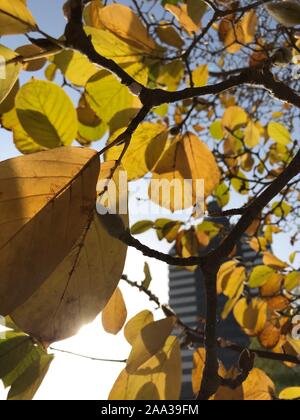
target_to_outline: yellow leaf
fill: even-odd
[[[179,400],[182,383],[182,374],[180,344],[176,337],[169,337],[164,345],[163,349],[145,363],[133,374],[129,374],[126,369],[121,372],[110,393],[109,400],[143,400],[147,401],[154,400]]]
[[[184,65],[182,60],[175,60],[171,62],[164,65],[160,67],[160,71],[156,81],[159,84],[165,86],[171,91],[176,91],[184,75]]]
[[[194,352],[193,359],[192,384],[193,390],[194,395],[197,395],[200,389],[201,384],[202,382],[206,356],[206,352],[204,348],[199,348]],[[219,375],[223,378],[226,374],[226,371],[223,365],[220,363],[219,371]]]
[[[236,19],[235,15],[231,15],[223,19],[220,25],[219,30],[219,34],[221,39],[226,47],[228,52],[233,54],[239,51],[243,46],[252,42],[254,38],[256,32],[257,22],[257,16],[255,10],[251,10],[253,11],[248,12],[240,19],[236,23],[235,19]]]
[[[247,334],[251,336],[256,335],[262,331],[266,324],[267,320],[267,312],[268,308],[267,303],[258,298],[252,299],[249,305],[246,298],[243,298],[234,306],[234,315],[239,325],[245,330]]]
[[[18,118],[23,128],[34,141],[43,147],[50,148],[70,145],[76,137],[78,124],[77,120],[76,111],[71,100],[62,88],[51,82],[38,80],[33,80],[22,86],[17,95],[15,103]]]
[[[226,320],[240,298],[244,290],[244,283],[240,283],[239,287],[237,288],[235,293],[226,303],[222,312],[221,316],[223,320]]]
[[[106,71],[100,71],[89,80],[86,86],[87,95],[86,96],[88,103],[100,119],[111,126],[111,132],[115,131],[126,126],[141,106],[140,100],[130,92],[128,88],[120,83],[120,81],[113,75]],[[147,80],[148,74],[144,64],[136,63],[126,68],[135,78],[137,77],[143,83]]]
[[[286,388],[282,391],[281,392],[279,396],[279,399],[284,400],[293,400],[300,399],[300,387],[289,387],[291,388]]]
[[[227,278],[225,284],[223,284],[223,294],[228,297],[233,298],[235,296],[237,291],[245,281],[246,279],[246,271],[244,267],[236,267]]]
[[[193,180],[204,180],[204,189],[205,197],[207,197],[214,191],[215,187],[219,184],[220,178],[220,171],[218,167],[215,159],[213,155],[205,143],[202,142],[198,137],[191,133],[187,133],[184,137],[183,144],[184,149],[187,159],[192,176]]]
[[[237,262],[233,260],[225,263],[220,267],[217,278],[217,291],[219,295],[223,293],[223,291],[225,288],[229,278],[234,270],[235,270],[237,263]]]
[[[126,369],[128,373],[132,374],[153,356],[157,353],[163,348],[165,344],[167,339],[172,332],[175,326],[176,322],[176,317],[169,317],[158,321],[154,322],[147,325],[142,329],[137,337],[133,343],[132,350],[127,361]]]
[[[248,117],[245,111],[241,108],[237,106],[232,106],[228,108],[227,108],[223,116],[222,121],[223,127],[233,131],[237,129],[238,127],[247,123]]]
[[[4,101],[10,92],[13,88],[18,78],[20,72],[23,66],[18,62],[9,62],[19,56],[15,52],[1,45],[0,46],[0,104]]]
[[[249,121],[245,130],[245,134],[244,141],[247,146],[251,148],[252,148],[256,146],[260,143],[260,132],[256,125],[253,121]]]
[[[128,7],[121,4],[113,4],[102,8],[98,6],[97,15],[97,20],[102,26],[121,38],[134,45],[142,49],[146,52],[150,52],[156,49],[156,42],[151,38],[143,24],[135,13]]]
[[[12,317],[21,328],[44,343],[50,343],[62,340],[75,335],[82,326],[93,321],[100,312],[105,308],[116,288],[123,272],[128,247],[110,235],[103,226],[103,216],[94,212],[88,226],[85,226],[71,250],[40,287],[24,304],[20,306],[12,313]],[[106,173],[111,171],[112,164],[102,164],[100,178],[107,178]],[[128,216],[123,215],[124,226],[128,226]],[[113,179],[118,190],[118,172]],[[89,177],[86,182],[90,182]]]
[[[264,286],[276,273],[273,269],[267,266],[257,266],[253,269],[249,278],[249,287],[252,288],[258,288]]]
[[[277,143],[281,145],[288,145],[291,141],[291,134],[283,124],[275,122],[270,122],[268,126],[268,133],[269,137]]]
[[[165,4],[165,9],[171,13],[178,21],[183,29],[190,35],[199,31],[199,25],[196,25],[187,12],[187,7],[186,5],[178,6],[170,4]]]
[[[264,252],[263,260],[264,264],[278,270],[287,268],[288,266],[288,264],[287,264],[269,252]]]
[[[141,178],[153,169],[163,152],[165,148],[168,136],[168,132],[166,126],[159,124],[155,124],[148,122],[146,122],[141,124],[133,134],[129,147],[126,154],[122,160],[122,164],[127,173],[128,179],[129,181]],[[106,160],[117,160],[121,154],[123,146],[118,147],[114,147],[109,150],[106,155]],[[114,140],[122,132],[116,132],[110,140],[110,142]]]
[[[262,297],[270,297],[274,296],[279,293],[283,284],[283,277],[280,273],[276,273],[269,277],[267,282],[260,288],[260,292]]]
[[[195,88],[196,87],[202,87],[207,85],[209,76],[208,66],[206,65],[202,65],[200,66],[192,72],[192,76]]]
[[[187,133],[184,137],[178,139],[165,151],[160,160],[154,169],[149,191],[150,198],[161,206],[174,211],[189,208],[199,203],[199,182],[204,181],[204,197],[208,197],[219,183],[220,179],[220,172],[214,157],[210,150],[198,137],[191,133]]]
[[[0,36],[7,35],[21,34],[36,30],[36,23],[24,0],[1,0],[0,9]]]
[[[2,116],[2,125],[7,129],[13,131],[13,137],[14,143],[16,147],[21,153],[26,154],[34,153],[42,151],[46,149],[34,141],[26,132],[21,125],[14,107],[12,110]]]
[[[92,63],[90,61],[86,56],[78,52],[73,50],[68,49],[63,51],[53,57],[53,62],[61,71],[67,80],[73,84],[79,86],[85,86],[88,80],[99,71],[99,68]]]
[[[1,226],[0,255],[1,278],[0,283],[0,313],[4,315],[10,313],[29,298],[48,277],[73,247],[87,225],[95,206],[95,189],[99,171],[99,159],[95,151],[86,149],[65,147],[8,160],[0,163],[0,222]]]
[[[243,292],[244,288],[244,284],[246,280],[246,272],[244,267],[237,267],[228,275],[224,278],[222,286],[223,288],[223,294],[229,298],[228,302],[226,304],[222,313],[222,319],[226,319],[239,299]]]
[[[246,44],[253,42],[255,36],[257,25],[257,19],[258,21],[257,15],[255,10],[253,9],[245,14],[241,21],[241,25],[244,33],[244,40]]]
[[[154,319],[152,312],[146,310],[139,313],[134,317],[130,320],[128,322],[125,327],[124,332],[125,337],[128,342],[132,345],[142,329],[143,328],[147,325],[151,323],[153,323]]]
[[[256,400],[271,401],[275,393],[275,386],[271,379],[260,369],[253,369],[250,373],[248,377],[241,387],[233,390],[228,387],[220,387],[217,392],[214,398],[215,400],[240,401],[251,401]],[[229,380],[235,377],[237,372],[235,370],[231,370],[226,376]]]
[[[93,45],[98,53],[109,59],[111,59],[119,64],[126,65],[137,63],[142,63],[144,60],[145,52],[139,48],[129,44],[112,33],[106,30],[101,29],[97,29],[89,26],[85,26],[84,29],[87,35],[91,37]],[[130,68],[126,70],[130,72]]]
[[[288,291],[292,291],[298,287],[300,286],[300,273],[295,271],[288,274],[287,275],[285,279],[285,287]]]
[[[102,313],[102,324],[105,331],[111,334],[116,335],[120,332],[124,325],[126,321],[127,315],[127,311],[123,296],[121,291],[118,287],[105,307]]]

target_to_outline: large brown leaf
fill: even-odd
[[[26,301],[43,283],[71,250],[87,225],[95,205],[96,193],[96,185],[99,173],[99,160],[95,151],[81,148],[66,147],[15,158],[0,163],[0,275],[0,314],[5,315],[9,314]]]
[[[101,217],[95,212],[93,220],[89,228],[77,242],[70,253],[31,298],[16,310],[11,316],[19,327],[27,333],[45,343],[50,343],[64,339],[76,334],[81,326],[93,321],[98,314],[103,310],[113,294],[120,280],[125,262],[127,246],[110,236],[102,226],[100,222]]]

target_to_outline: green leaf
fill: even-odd
[[[115,131],[126,126],[141,106],[139,99],[130,92],[128,88],[124,85],[113,75],[106,71],[100,71],[89,80],[86,86],[87,96],[87,100],[100,119],[111,126]],[[141,82],[146,83],[148,76],[147,70],[143,64],[137,63],[125,68],[127,71]]]
[[[215,122],[211,124],[210,129],[210,133],[213,138],[219,141],[223,139],[224,137],[224,133],[223,129],[222,122],[221,120],[216,120]]]
[[[272,207],[272,211],[273,209],[275,215],[280,218],[285,217],[287,217],[290,213],[292,209],[292,208],[287,202],[283,201],[282,203],[277,202],[273,203]]]
[[[43,381],[54,358],[53,355],[42,354],[39,359],[35,360],[27,369],[13,384],[8,394],[8,400],[32,400]]]
[[[131,233],[132,235],[136,235],[144,233],[153,228],[154,224],[154,222],[146,220],[138,222],[131,227]]]
[[[272,276],[274,276],[275,272],[273,269],[267,266],[259,266],[254,268],[250,276],[249,281],[249,287],[254,288],[258,288],[263,286],[269,281]]]
[[[288,291],[292,291],[296,289],[296,288],[300,286],[300,273],[296,271],[294,271],[288,274],[287,275],[285,279],[285,287]]]
[[[17,400],[24,400],[32,399],[41,384],[53,358],[53,356],[47,354],[41,346],[34,343],[32,339],[27,335],[13,331],[4,333],[4,338],[0,339],[0,376],[5,387],[11,387],[10,391],[8,395],[8,399]]]
[[[47,148],[52,148],[64,145],[65,146],[70,145],[76,137],[78,123],[75,109],[70,99],[62,88],[51,82],[36,80],[34,79],[23,86],[18,93],[16,97],[16,109],[19,120],[23,128],[34,141],[40,145]]]
[[[270,122],[268,126],[268,133],[269,137],[277,143],[282,145],[286,145],[290,143],[291,141],[291,135],[287,129],[283,124],[275,122]]]
[[[225,183],[221,183],[216,189],[214,194],[217,200],[220,207],[224,207],[229,203],[230,199],[230,190],[226,184]]]

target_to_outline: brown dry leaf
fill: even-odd
[[[35,55],[39,54],[44,51],[43,50],[37,46],[32,44],[28,44],[17,48],[15,52],[25,58],[32,57]],[[39,59],[32,60],[23,64],[24,71],[25,70],[30,72],[34,72],[39,70],[42,69],[47,62],[47,58],[37,58]]]
[[[271,379],[260,369],[253,369],[250,373],[248,377],[241,387],[234,390],[227,387],[220,387],[215,395],[214,400],[218,400],[239,401],[243,400],[248,401],[258,400],[265,401],[269,401],[273,400],[273,395],[275,395],[275,386]],[[236,370],[232,370],[227,374],[227,378],[234,378],[237,374]]]
[[[277,326],[272,322],[267,322],[266,326],[265,327],[258,337],[260,343],[264,348],[268,349],[272,349],[279,343],[281,336],[281,328]]]
[[[133,343],[131,352],[127,361],[126,369],[128,373],[132,374],[138,369],[153,356],[160,351],[164,346],[168,337],[169,337],[175,327],[176,321],[176,317],[169,317],[158,321],[156,321],[147,325],[141,330]]]
[[[254,67],[258,66],[267,60],[268,60],[268,55],[263,51],[256,51],[258,52],[254,52],[250,57],[249,62],[250,67]]]
[[[110,393],[109,400],[143,400],[147,401],[158,400],[179,400],[182,383],[182,373],[180,345],[179,340],[175,337],[169,337],[161,350],[154,356],[147,361],[137,370],[132,375],[125,369],[121,372]]]
[[[99,173],[99,158],[94,150],[71,147],[64,147],[4,161],[0,165],[0,222],[1,226],[0,253],[1,278],[0,285],[0,313],[4,315],[9,314],[28,299],[43,283],[71,250],[75,243],[82,234],[92,216],[95,207],[96,193],[96,184]]]
[[[105,307],[102,313],[102,324],[105,331],[111,334],[116,335],[120,332],[124,325],[126,321],[127,317],[127,311],[125,302],[120,288],[117,288],[109,301]]]
[[[290,302],[286,297],[282,296],[278,296],[274,297],[271,297],[273,298],[267,300],[267,304],[270,311],[274,312],[275,311],[283,311],[289,307],[290,303]]]
[[[148,53],[156,49],[156,42],[151,38],[143,24],[135,13],[128,7],[121,4],[112,4],[101,8],[102,7],[98,7],[97,12],[93,12],[95,21],[98,22],[97,27],[100,25],[114,34],[125,40],[132,45]]]
[[[162,21],[159,25],[156,30],[156,32],[160,40],[165,43],[178,49],[182,49],[184,45],[184,41],[183,40],[179,34],[176,29],[167,22]]]

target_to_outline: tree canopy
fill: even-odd
[[[7,329],[0,339],[0,376],[11,400],[32,400],[52,363],[51,344],[75,335],[83,325],[93,321],[101,312],[104,330],[113,335],[123,333],[132,349],[110,394],[109,399],[158,400],[179,400],[182,381],[181,347],[194,351],[193,394],[199,400],[292,400],[300,398],[300,388],[293,385],[281,391],[256,361],[267,359],[295,370],[300,363],[299,291],[300,287],[299,244],[299,175],[300,171],[299,128],[300,3],[296,0],[279,1],[185,0],[137,1],[67,0],[61,12],[66,18],[65,32],[58,38],[44,31],[29,9],[25,0],[0,0],[0,118],[2,128],[12,133],[14,144],[22,155],[0,162],[0,311]],[[145,278],[139,283],[131,281],[123,271],[128,247],[134,247],[146,256],[193,272],[199,267],[204,276],[207,305],[206,319],[201,325],[187,326],[170,306],[162,304],[152,292],[150,267],[145,264]],[[144,178],[149,184],[149,200],[162,209],[167,209],[179,217],[142,220],[133,225],[129,225],[127,183]],[[146,310],[127,320],[126,302],[118,285],[121,280],[138,289],[163,310],[164,318],[157,320],[153,312]],[[244,348],[217,334],[217,322],[233,315],[242,330],[251,338],[251,347]],[[175,249],[176,255],[162,253],[140,242],[136,236],[151,230]],[[242,239],[247,241],[261,263],[255,266],[238,257],[237,245]],[[239,353],[239,362],[228,371],[218,359],[218,347]],[[287,260],[273,253],[272,244],[282,233],[293,250]],[[26,44],[13,51],[4,44],[10,34],[26,38]],[[218,298],[221,294],[228,299],[222,313],[218,313]],[[32,72],[32,79],[22,84],[22,72]],[[2,142],[9,141],[1,131]],[[211,202],[217,203],[212,212]],[[220,219],[230,221],[226,226]]]

